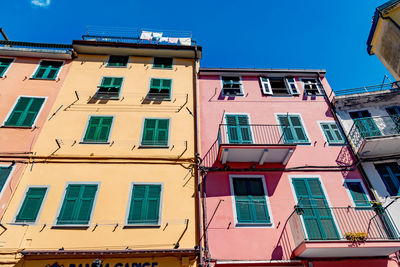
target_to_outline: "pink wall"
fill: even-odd
[[[307,177],[319,177],[326,191],[325,193],[332,207],[345,207],[353,205],[343,185],[343,179],[361,178],[358,171],[346,172],[335,171],[325,172],[320,171],[310,172],[276,172],[209,172],[206,179],[206,197],[209,247],[211,258],[222,260],[274,260],[289,259],[294,247],[292,236],[286,223],[296,203],[294,194],[291,188],[289,175],[303,175]],[[252,124],[278,124],[275,113],[300,113],[311,145],[298,145],[285,168],[308,165],[325,166],[350,165],[354,162],[346,146],[330,146],[325,142],[324,135],[320,128],[318,121],[335,121],[323,96],[308,97],[304,95],[302,85],[296,77],[298,87],[300,91],[300,96],[263,96],[258,76],[242,77],[245,97],[221,97],[221,77],[200,75],[199,80],[200,122],[201,156],[206,164],[214,166],[223,166],[219,163],[214,161],[215,157],[211,155],[219,148],[215,143],[218,132],[218,127],[222,120],[224,113],[248,113]],[[233,200],[229,179],[231,174],[263,175],[266,183],[273,222],[273,227],[235,227]],[[232,168],[250,167],[253,163],[227,163]],[[329,95],[332,90],[324,77],[321,82]],[[278,164],[266,164],[261,167],[284,167]]]
[[[1,125],[3,125],[19,96],[40,96],[47,97],[42,109],[37,118],[34,128],[25,129],[14,127],[0,127],[0,155],[4,157],[14,153],[29,154],[42,128],[43,124],[47,121],[50,110],[66,76],[70,66],[70,60],[62,60],[64,64],[61,69],[56,80],[42,80],[30,79],[42,58],[18,57],[14,57],[14,61],[7,70],[4,77],[0,79],[0,119]],[[16,163],[9,179],[2,191],[0,201],[0,217],[1,217],[14,190],[18,182],[20,176],[25,169],[27,165],[22,163]],[[0,165],[10,165],[10,159],[5,158],[1,158]],[[59,60],[57,59],[48,59],[51,60]],[[9,58],[11,56],[3,56]]]

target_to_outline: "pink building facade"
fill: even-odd
[[[324,70],[234,69],[201,68],[199,75],[199,102],[200,148],[202,185],[204,260],[212,266],[340,266],[359,264],[363,266],[397,266],[396,252],[400,247],[398,229],[393,225],[391,215],[378,204],[370,203],[374,200],[370,191],[370,185],[364,181],[342,131],[333,114],[330,103],[332,91],[326,79]]]
[[[19,178],[24,171],[29,171],[33,167],[30,157],[33,153],[32,148],[45,122],[49,120],[49,113],[67,74],[72,57],[72,52],[68,49],[68,45],[41,44],[16,42],[3,42],[0,48],[0,164],[0,218],[1,218],[15,189],[18,184]]]

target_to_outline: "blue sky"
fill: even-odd
[[[368,56],[366,49],[366,41],[370,30],[372,18],[375,8],[388,0],[347,0],[325,1],[309,0],[305,1],[293,0],[282,1],[262,0],[205,0],[201,1],[179,0],[162,1],[156,0],[96,0],[2,0],[2,25],[11,40],[70,43],[74,39],[80,39],[87,25],[191,31],[194,37],[203,48],[202,67],[245,67],[268,68],[327,68],[327,77],[333,89],[337,90],[381,83],[384,75],[389,73],[375,56]]]

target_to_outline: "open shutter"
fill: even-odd
[[[5,184],[9,176],[12,169],[11,167],[0,167],[0,192],[2,191]]]
[[[260,82],[262,86],[263,93],[268,95],[272,95],[273,94],[271,86],[268,78],[266,77],[260,77]]]
[[[290,91],[292,95],[299,95],[299,91],[297,85],[297,84],[294,78],[288,77],[290,78],[285,78],[285,82],[288,89],[289,88]]]
[[[357,207],[360,206],[370,206],[369,202],[364,191],[360,182],[346,182],[348,188],[350,192],[354,202]]]
[[[159,218],[160,197],[161,191],[161,185],[148,185],[147,188],[147,198],[146,209],[147,207],[146,216],[146,223],[153,224],[158,224]]]
[[[97,191],[97,185],[83,185],[81,191],[81,195],[77,209],[75,221],[78,224],[86,224],[89,222],[91,214],[95,196]]]
[[[39,212],[41,206],[45,195],[47,190],[47,188],[40,188],[33,187],[29,188],[26,194],[25,198],[17,216],[16,217],[16,222],[35,222]]]
[[[77,207],[81,189],[83,187],[80,185],[69,185],[66,190],[66,193],[58,219],[57,224],[74,224],[74,215],[76,212]]]
[[[156,135],[155,137],[156,145],[165,146],[169,145],[168,144],[168,139],[169,123],[169,119],[158,119],[156,125]]]

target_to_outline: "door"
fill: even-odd
[[[247,115],[226,115],[226,128],[229,140],[229,143],[234,144],[251,144],[252,142],[252,138],[250,126],[249,124],[249,120]]]
[[[370,113],[366,110],[361,111],[351,112],[350,113],[350,117],[353,119],[354,123],[362,136],[363,137],[371,137],[382,136],[381,132],[373,120]]]
[[[307,234],[309,240],[339,240],[339,235],[330,209],[328,205],[319,180],[318,178],[293,178],[292,180],[298,202],[299,207],[302,212],[302,216]]]

